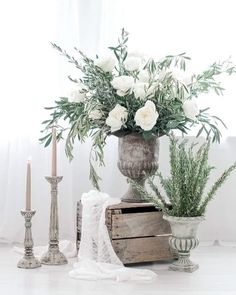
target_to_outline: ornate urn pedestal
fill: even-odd
[[[169,267],[170,270],[186,272],[193,272],[199,268],[198,264],[196,264],[190,260],[190,251],[198,246],[199,242],[197,235],[197,230],[200,222],[204,220],[204,216],[194,217],[177,217],[165,215],[164,214],[163,218],[168,221],[171,227],[172,233],[172,237],[169,238],[169,244],[173,249],[178,251],[179,258]]]
[[[132,133],[119,138],[118,150],[119,156],[118,163],[118,167],[122,174],[127,177],[131,179],[144,186],[146,178],[151,175],[155,173],[158,168],[159,144],[159,139],[156,137],[149,140],[144,140],[138,133]],[[128,190],[125,194],[122,199],[123,202],[145,202],[145,201],[137,190],[130,184]]]

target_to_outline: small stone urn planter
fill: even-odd
[[[139,185],[144,186],[147,177],[154,174],[158,168],[159,144],[159,140],[157,136],[148,140],[144,140],[138,133],[132,133],[121,137],[119,137],[118,150],[119,156],[118,163],[118,167],[122,174],[138,183]],[[140,193],[130,184],[128,191],[125,194],[122,199],[122,201],[127,202],[146,202],[142,197]]]
[[[177,217],[166,215],[164,215],[163,218],[168,221],[171,227],[172,233],[172,237],[169,238],[169,246],[178,252],[178,259],[171,265],[170,265],[169,269],[176,271],[189,272],[193,272],[198,269],[199,266],[190,260],[190,251],[198,246],[199,242],[197,235],[197,231],[199,224],[204,218],[203,216],[197,217]]]
[[[156,207],[161,209],[164,213],[163,218],[168,221],[172,230],[172,236],[169,241],[171,247],[178,252],[179,258],[170,266],[170,270],[192,272],[198,269],[198,265],[194,263],[190,260],[190,251],[198,246],[199,241],[196,235],[199,223],[203,220],[207,206],[214,197],[217,191],[236,168],[236,162],[234,163],[225,170],[214,183],[207,193],[205,189],[211,170],[214,168],[208,164],[208,155],[211,143],[207,141],[197,148],[197,144],[188,142],[186,139],[180,141],[171,134],[169,147],[170,155],[170,175],[165,178],[159,170],[155,178],[149,178],[150,190],[145,192],[141,186],[140,190],[144,195],[147,200],[152,202]],[[163,195],[160,189],[160,183],[166,194],[166,196]],[[139,190],[139,185],[134,186]],[[160,182],[155,182],[159,178]]]

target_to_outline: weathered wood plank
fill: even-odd
[[[116,214],[112,215],[112,230],[111,228],[112,235],[112,239],[130,238],[137,237],[146,237],[167,234],[171,234],[171,230],[168,222],[162,219],[162,212],[143,212],[145,213],[121,214]]]
[[[77,232],[76,237],[76,244],[77,252],[78,252],[80,244],[81,239],[81,235],[82,221],[82,205],[80,201],[78,203],[77,201],[77,206],[76,223]]]
[[[121,203],[113,205],[108,206],[107,208],[108,210],[111,209],[121,209],[125,208],[125,209],[129,208],[150,207],[154,207],[154,204],[152,203],[131,203],[121,202]]]
[[[81,232],[82,222],[82,204],[79,200],[79,202],[77,202],[77,208],[76,221],[77,233],[78,231]]]
[[[172,253],[168,244],[169,236],[162,236],[158,237],[140,238],[128,239],[116,240],[112,240],[112,244],[115,251],[118,256],[122,262],[126,264],[144,262],[148,262],[162,260],[170,260],[174,258]]]

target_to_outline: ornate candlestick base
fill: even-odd
[[[28,210],[24,211],[25,210],[21,210],[21,213],[22,215],[25,219],[25,237],[24,241],[25,253],[23,258],[18,262],[17,267],[27,269],[31,269],[36,268],[41,266],[40,262],[35,257],[33,253],[33,242],[31,228],[32,225],[31,220],[34,215],[36,211],[32,211]]]
[[[59,247],[57,247],[53,248],[50,244],[47,252],[43,254],[43,255],[41,259],[41,263],[43,264],[50,265],[60,265],[67,264],[68,262],[65,256],[61,251],[60,253]]]
[[[57,189],[58,183],[62,180],[62,176],[54,176],[52,177],[45,177],[47,181],[51,184],[51,208],[50,217],[49,238],[49,244],[48,251],[42,256],[41,261],[42,264],[51,265],[62,265],[68,263],[68,262],[64,254],[60,252],[59,247],[59,232],[58,213],[57,194],[58,190]]]

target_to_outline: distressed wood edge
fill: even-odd
[[[77,254],[78,254],[81,238],[82,219],[82,205],[81,201],[79,201],[77,202],[76,211],[76,248]]]
[[[148,207],[155,207],[157,211],[159,211],[155,206],[154,203],[135,203],[121,202],[121,203],[108,206],[107,209],[125,209],[123,208],[127,209],[131,208]]]

